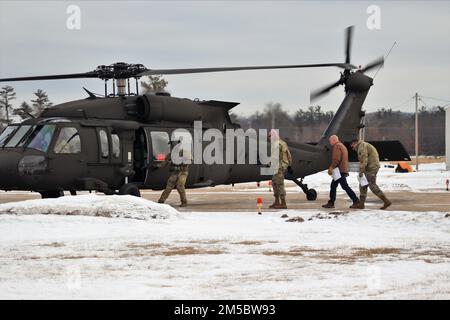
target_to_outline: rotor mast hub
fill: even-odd
[[[101,65],[97,67],[94,71],[97,75],[97,77],[105,81],[105,87],[107,81],[111,79],[113,80],[113,96],[116,96],[116,88],[117,90],[117,95],[119,96],[131,95],[130,90],[129,81],[130,77],[135,79],[136,87],[136,94],[138,94],[138,80],[141,76],[140,74],[148,69],[144,65],[140,64],[130,64],[123,62],[119,62],[109,65]],[[105,96],[108,96],[107,92],[105,90]]]

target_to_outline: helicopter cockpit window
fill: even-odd
[[[18,130],[16,131],[12,137],[5,146],[6,147],[17,147],[18,145],[26,135],[31,128],[33,126],[29,125],[23,125],[25,126],[20,126]]]
[[[112,133],[111,135],[112,149],[112,153],[114,158],[118,159],[120,156],[120,139],[118,135],[119,134]]]
[[[0,136],[0,147],[4,147],[3,146],[8,139],[9,138],[10,138],[13,133],[17,128],[17,126],[8,126],[8,127],[4,129]]]
[[[100,130],[99,133],[100,142],[101,156],[103,158],[108,158],[109,156],[109,145],[108,138],[107,134],[105,130]]]
[[[27,147],[39,150],[45,152],[47,151],[52,139],[55,130],[55,126],[53,125],[45,125],[43,126],[37,126],[30,136],[31,141],[28,145]]]
[[[162,132],[152,131],[151,133],[152,145],[152,160],[157,161],[162,161],[166,160],[167,155],[170,153],[169,136],[167,132]]]
[[[79,134],[77,129],[72,127],[63,127],[60,132],[55,144],[54,151],[56,153],[64,153],[68,154],[79,153],[81,152],[81,143]]]

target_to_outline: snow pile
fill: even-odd
[[[89,194],[91,195],[71,196],[54,199],[42,199],[0,204],[0,214],[29,215],[40,214],[91,216],[95,216],[115,218],[128,218],[142,220],[159,219],[163,220],[173,218],[180,217],[180,213],[175,209],[168,205],[160,204],[145,199],[127,195],[123,196],[114,195],[112,196],[102,196]]]

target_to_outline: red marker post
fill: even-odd
[[[272,182],[270,179],[268,183],[269,188],[269,192],[272,192]]]
[[[257,204],[258,214],[261,215],[262,213],[262,197],[260,196],[258,196],[257,200]]]
[[[449,179],[446,179],[446,191],[449,191]]]

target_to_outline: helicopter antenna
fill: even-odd
[[[384,61],[386,61],[392,50],[396,44],[396,42],[395,40],[392,46],[388,52],[384,59]],[[380,70],[383,66],[384,65],[380,65],[375,74],[373,78],[374,80]]]
[[[95,99],[97,98],[96,94],[93,93],[84,87],[83,88],[88,95],[89,95],[88,99]]]

